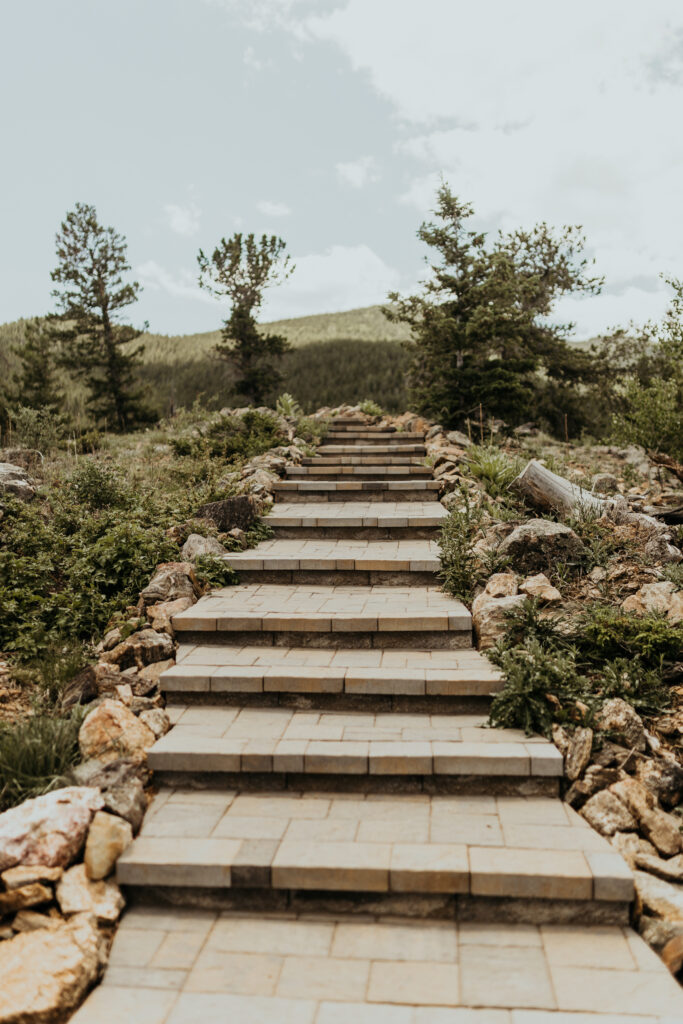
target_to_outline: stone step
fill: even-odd
[[[117,881],[133,889],[167,890],[173,902],[247,908],[253,901],[261,912],[271,904],[278,909],[364,909],[368,912],[497,921],[627,924],[628,904],[633,895],[633,876],[620,855],[577,814],[555,798],[410,794],[333,794],[322,791],[258,793],[168,787],[161,790],[150,805],[140,834],[117,861]]]
[[[382,455],[389,455],[394,457],[405,456],[426,456],[425,444],[377,445],[326,444],[318,447],[316,457],[341,455],[346,456],[369,456],[378,457]]]
[[[460,649],[471,647],[471,614],[462,604],[435,587],[289,585],[245,584],[216,590],[202,598],[191,608],[173,617],[173,625],[177,634],[183,634],[188,642],[197,642],[195,637],[207,634],[209,642],[245,643],[271,646],[298,646],[364,648],[370,647]]]
[[[484,706],[491,694],[499,691],[503,684],[500,672],[478,651],[451,651],[311,650],[307,648],[267,648],[255,646],[189,645],[180,644],[176,664],[160,676],[161,689],[171,701],[234,702],[268,704],[288,703],[297,706],[345,708],[349,706],[382,711],[394,708],[429,711]]]
[[[563,758],[555,746],[541,737],[528,737],[520,730],[487,730],[483,715],[339,711],[304,711],[283,707],[176,706],[174,710],[175,726],[148,751],[148,765],[161,779],[172,782],[175,777],[218,778],[230,785],[252,785],[259,788],[357,788],[361,790],[395,790],[398,785],[431,791],[530,792],[555,794],[563,769]]]
[[[438,528],[448,516],[447,510],[437,501],[397,503],[353,502],[293,503],[279,502],[273,506],[266,523],[274,530],[274,536],[289,539],[315,539],[319,538],[361,540],[434,539]]]
[[[273,485],[274,495],[285,495],[288,502],[316,500],[321,501],[326,500],[339,501],[367,501],[371,495],[373,501],[401,501],[424,501],[439,491],[441,485],[438,480],[427,479],[380,480],[280,480]]]
[[[338,443],[347,444],[351,441],[359,441],[366,445],[383,444],[391,445],[396,444],[403,445],[407,443],[424,443],[424,435],[416,432],[391,432],[353,431],[331,431],[325,436],[323,448],[330,444]]]
[[[289,465],[286,470],[286,476],[290,479],[302,478],[309,479],[361,479],[365,480],[382,479],[395,479],[412,481],[419,479],[430,479],[434,476],[431,467],[416,465],[377,464],[373,465],[330,463],[315,461],[308,465]]]
[[[341,454],[317,455],[313,457],[303,457],[300,465],[341,465],[386,466],[390,465],[425,466],[424,458],[419,455],[368,454],[360,455],[347,453],[349,454]]]
[[[230,553],[222,559],[239,573],[240,582],[304,583],[390,585],[434,584],[440,568],[439,549],[437,542],[426,540],[363,541],[359,540],[273,539],[262,542],[254,549]]]

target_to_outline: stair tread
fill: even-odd
[[[222,558],[235,569],[253,570],[274,569],[328,570],[429,571],[438,572],[440,568],[439,547],[435,541],[402,539],[382,541],[304,539],[274,539],[261,542],[255,549],[230,553]]]
[[[347,891],[465,893],[538,899],[629,900],[634,882],[621,857],[571,809],[552,798],[524,797],[335,794],[311,792],[239,793],[231,791],[165,788],[154,798],[139,836],[117,862],[118,881],[134,885],[241,886],[245,875],[254,883],[253,869],[261,868],[259,887]]]
[[[447,509],[437,501],[413,502],[385,502],[380,504],[372,502],[332,502],[288,503],[283,501],[274,505],[266,520],[267,524],[273,527],[282,526],[331,526],[366,527],[421,527],[436,526],[448,516]]]
[[[274,492],[293,491],[359,491],[394,490],[398,491],[439,490],[440,481],[429,478],[419,478],[411,479],[407,478],[399,480],[387,480],[373,479],[328,481],[330,480],[281,480],[273,484]]]

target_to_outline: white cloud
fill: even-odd
[[[292,212],[290,208],[285,203],[263,200],[255,204],[258,211],[267,216],[276,217],[284,217],[289,216]]]
[[[175,274],[169,271],[154,260],[149,260],[135,267],[135,272],[143,287],[155,291],[162,291],[172,296],[192,299],[217,306],[218,301],[207,292],[199,288],[197,281],[197,274],[185,269]]]
[[[168,225],[173,232],[184,237],[191,237],[197,233],[200,227],[201,211],[194,200],[190,200],[186,205],[166,204],[164,208]]]
[[[380,177],[376,160],[371,156],[364,156],[353,161],[336,163],[336,171],[341,181],[355,188],[361,188],[368,184],[378,181]]]
[[[323,252],[294,257],[295,271],[283,285],[267,293],[262,316],[263,321],[317,313],[337,311],[374,304],[385,300],[387,292],[399,286],[400,278],[398,271],[388,265],[367,245],[360,244],[353,246],[334,245]]]

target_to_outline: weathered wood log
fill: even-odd
[[[520,495],[534,507],[546,511],[558,511],[566,514],[570,514],[582,508],[588,508],[602,513],[611,503],[597,497],[588,491],[549,470],[537,460],[531,460],[522,472],[510,483],[510,488]]]
[[[683,482],[683,463],[679,462],[672,457],[658,451],[648,450],[648,455],[651,461],[660,466],[665,468],[675,475],[679,480]]]

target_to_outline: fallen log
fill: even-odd
[[[648,450],[648,456],[652,462],[668,470],[683,482],[683,463],[679,462],[672,457],[658,451]]]
[[[552,472],[536,460],[531,460],[524,469],[510,484],[510,488],[520,495],[534,507],[546,511],[556,511],[570,515],[580,509],[590,509],[602,514],[611,502],[597,497],[589,491]]]

